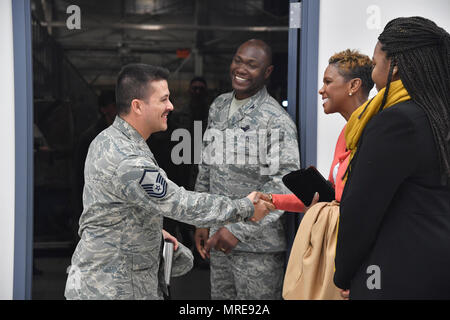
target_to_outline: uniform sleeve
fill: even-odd
[[[195,191],[200,192],[209,192],[210,190],[210,172],[209,165],[204,162],[206,161],[201,161],[198,165],[198,174],[196,180],[195,187]],[[215,108],[215,100],[210,107],[209,111],[208,120],[208,124],[206,129],[205,131],[206,133],[209,128],[210,130],[211,118],[211,114],[214,112]],[[202,147],[201,149],[203,154],[203,150],[205,150],[206,144],[205,140],[204,139],[202,142]]]
[[[210,190],[210,174],[209,165],[208,165],[204,163],[200,163],[199,165],[198,163],[198,174],[196,180],[195,187],[195,191],[200,192],[209,192]]]
[[[232,200],[223,196],[188,191],[169,180],[163,170],[162,170],[151,162],[144,159],[131,159],[122,161],[117,170],[117,186],[125,201],[141,207],[151,212],[173,219],[200,227],[209,227],[226,223],[240,221],[252,216],[254,211],[254,207],[251,201],[247,198]]]
[[[300,160],[296,128],[292,120],[286,114],[285,117],[276,117],[270,125],[270,130],[268,133],[268,146],[266,149],[266,165],[263,165],[262,171],[267,177],[266,182],[259,187],[258,190],[267,193],[289,193],[289,191],[284,185],[281,178],[288,173],[300,169]],[[242,222],[231,224],[225,226],[233,235],[241,241],[248,241],[258,236],[263,232],[265,227],[277,221],[285,211],[277,210],[270,213],[258,222]]]
[[[417,165],[415,154],[420,150],[417,141],[417,134],[411,121],[404,114],[394,109],[387,109],[369,122],[361,138],[361,142],[351,168],[351,173],[346,184],[340,207],[340,213],[335,261],[334,283],[341,289],[349,289],[353,277],[369,253],[376,240],[377,234],[386,212],[396,192],[401,184],[413,172]]]

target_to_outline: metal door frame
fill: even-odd
[[[300,18],[299,28],[290,26],[289,31],[288,74],[288,106],[287,110],[296,124],[298,129],[298,136],[300,155],[300,163],[302,168],[313,165],[315,166],[317,162],[317,123],[318,67],[319,27],[320,4],[320,0],[306,0],[300,1],[294,0],[290,0],[290,5],[291,19],[293,14],[292,5],[300,5]],[[298,214],[294,214],[286,213],[287,256],[290,252],[302,216]]]
[[[14,256],[13,299],[31,299],[33,248],[33,101],[31,20],[31,9],[30,0],[10,0],[12,5],[14,68],[15,125],[15,215],[14,238]]]

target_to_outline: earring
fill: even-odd
[[[352,96],[352,92],[351,93],[350,91],[349,96]]]

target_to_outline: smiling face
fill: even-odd
[[[232,85],[235,92],[235,97],[238,99],[244,99],[252,96],[260,90],[264,86],[265,82],[270,76],[274,66],[270,65],[269,59],[262,46],[255,42],[248,41],[240,46],[233,58],[230,68],[230,73]]]
[[[334,64],[329,64],[324,73],[323,81],[323,85],[319,92],[322,97],[324,111],[326,114],[330,114],[338,112],[342,114],[346,109],[346,105],[348,104],[350,83],[341,75],[339,74],[338,69]]]
[[[168,88],[168,84],[166,80],[154,80],[156,81],[151,81],[147,84],[148,90],[147,98],[141,101],[144,102],[142,110],[143,120],[150,133],[151,134],[156,132],[163,131],[167,130],[167,118],[169,113],[174,109],[172,104],[169,99],[170,93]]]

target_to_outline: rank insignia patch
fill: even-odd
[[[167,191],[167,183],[163,176],[156,170],[144,170],[143,175],[139,183],[149,196],[157,198],[162,198],[166,195]]]

